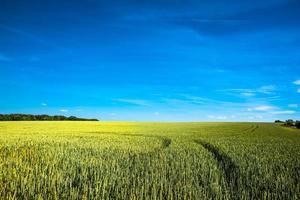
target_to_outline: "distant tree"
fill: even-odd
[[[52,120],[55,121],[62,121],[67,120],[67,117],[60,115],[56,115],[52,117]]]
[[[70,116],[69,118],[68,116],[68,120],[73,121],[75,121],[79,119],[80,118],[78,118],[74,116]]]
[[[288,119],[287,121],[286,119],[285,125],[288,126],[294,126],[294,121],[292,119]]]
[[[0,121],[66,121],[64,120],[73,121],[98,121],[98,119],[92,119],[78,118],[74,116],[67,117],[65,116],[59,115],[51,116],[43,114],[44,115],[40,115],[22,114],[0,114]]]
[[[300,121],[296,121],[295,124],[296,128],[300,129]]]
[[[285,123],[283,121],[279,120],[275,120],[275,123]]]

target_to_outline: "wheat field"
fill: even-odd
[[[300,199],[300,131],[286,128],[270,123],[150,123],[116,122],[0,122],[0,199],[133,199],[262,199]]]

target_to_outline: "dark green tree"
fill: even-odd
[[[292,119],[288,119],[287,121],[286,119],[285,125],[288,126],[294,126],[294,121]]]
[[[300,121],[296,121],[295,124],[296,128],[300,129]]]
[[[51,116],[43,114],[44,115],[40,115],[22,114],[0,114],[0,121],[66,121],[64,120],[73,121],[98,121],[98,119],[92,119],[78,118],[74,116],[67,117],[65,116],[59,115]]]

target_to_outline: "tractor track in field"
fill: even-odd
[[[259,125],[252,125],[251,127],[246,129],[243,131],[241,132],[244,133],[252,133],[256,131],[259,127]]]
[[[149,135],[141,134],[129,134],[123,133],[125,134],[120,134],[112,132],[86,132],[89,133],[95,133],[103,135],[115,135],[120,136],[135,137],[139,137],[154,138],[159,139],[161,141],[161,145],[160,148],[155,148],[153,152],[157,152],[163,150],[167,148],[171,145],[172,141],[170,138],[162,136]]]
[[[252,125],[251,127],[246,129],[240,133],[239,133],[233,136],[242,136],[242,135],[254,133],[259,127],[258,125]]]
[[[216,147],[213,145],[201,139],[195,140],[195,142],[200,145],[213,155],[213,156],[216,160],[218,164],[218,168],[223,172],[227,186],[230,191],[230,192],[232,199],[240,199],[239,187],[240,173],[240,168],[231,158]]]
[[[257,125],[250,125],[252,126],[248,127],[240,132],[239,133],[233,134],[226,136],[227,137],[244,136],[243,135],[251,133],[253,133],[260,127]]]
[[[254,127],[255,129],[255,125],[250,125],[252,126],[245,128],[243,131],[242,129],[243,134],[245,132],[251,131]]]
[[[256,131],[259,127],[260,126],[256,125],[253,127],[248,131],[246,132],[248,133],[252,133]]]

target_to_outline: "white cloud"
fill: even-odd
[[[66,109],[62,109],[58,111],[65,113],[69,111]]]
[[[225,120],[229,118],[226,116],[221,116],[209,115],[208,118],[211,119],[221,120]]]
[[[245,88],[235,89],[229,89],[221,90],[219,91],[228,92],[229,94],[238,95],[236,94],[246,97],[251,97],[255,96],[259,94],[263,94],[267,95],[274,94],[277,89],[276,86],[272,85],[266,85],[258,88],[250,89]]]
[[[115,101],[117,101],[130,104],[141,106],[149,106],[150,104],[148,101],[139,99],[115,99]]]
[[[258,106],[253,108],[253,110],[260,111],[268,111],[273,110],[276,108],[272,106],[262,105],[263,106]]]
[[[255,93],[249,92],[244,92],[240,94],[243,96],[248,97],[256,96],[255,95]]]
[[[277,115],[284,114],[293,114],[296,112],[292,110],[281,110],[283,111],[278,111],[270,112],[270,114],[274,114],[276,115],[279,114]]]
[[[257,89],[257,92],[265,94],[273,94],[276,89],[277,88],[273,85],[266,85],[268,86],[263,86]]]
[[[298,108],[299,105],[297,104],[289,104],[288,107],[293,108]]]
[[[248,116],[247,118],[250,120],[262,120],[264,117],[260,115],[255,115],[253,116]]]
[[[295,85],[300,85],[300,80],[297,80],[293,82]]]
[[[47,106],[47,104],[45,103],[41,103],[42,106]]]
[[[263,119],[263,116],[259,115],[254,116],[258,119]]]
[[[297,92],[300,93],[300,88],[299,89],[298,87]]]

